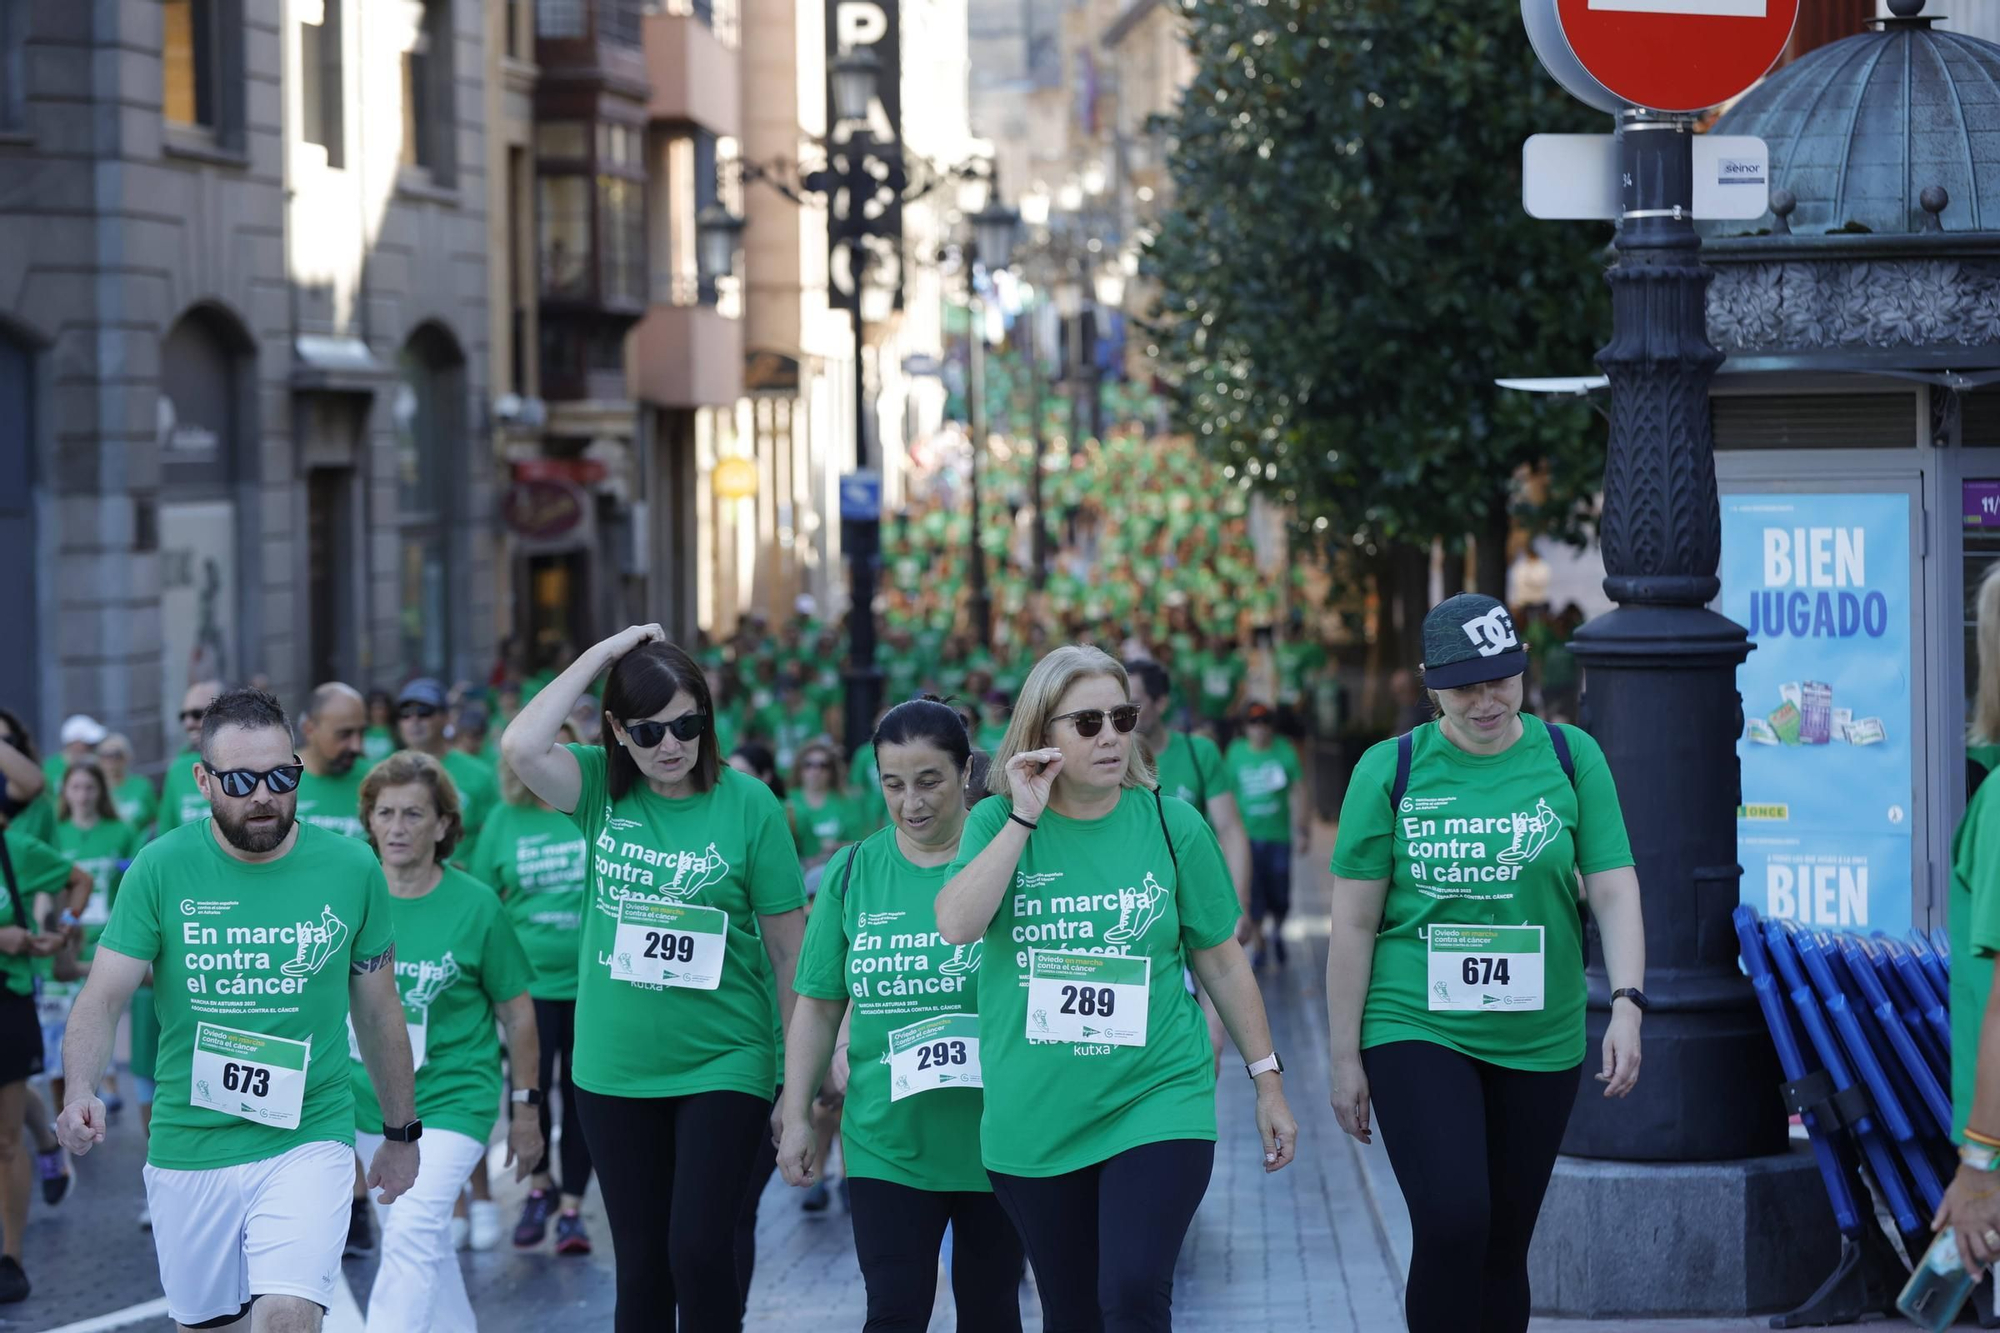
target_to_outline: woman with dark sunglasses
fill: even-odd
[[[1255,1085],[1264,1170],[1273,1173],[1291,1162],[1297,1141],[1261,996],[1234,931],[1241,910],[1217,839],[1194,807],[1158,792],[1151,762],[1133,734],[1139,718],[1121,664],[1093,647],[1066,646],[1049,653],[1029,674],[988,780],[993,796],[972,811],[936,907],[939,934],[950,944],[987,944],[978,977],[979,1037],[984,1076],[983,1161],[1001,1206],[1015,1223],[1036,1273],[1048,1327],[1170,1330],[1174,1261],[1210,1178],[1217,1135],[1214,1067],[1203,1012],[1182,981],[1188,965],[1211,995]]]
[[[805,924],[803,882],[783,806],[762,783],[720,763],[709,690],[700,668],[655,625],[632,627],[590,648],[523,707],[502,738],[503,756],[533,792],[574,819],[592,847],[577,992],[574,1082],[617,1254],[617,1331],[630,1333],[677,1320],[682,1333],[736,1333],[744,1316],[733,1248],[734,1223],[768,1119],[778,1078],[773,1010],[788,1022],[793,1008],[791,981]],[[559,729],[576,702],[607,669],[601,745],[557,745]]]

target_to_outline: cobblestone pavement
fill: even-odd
[[[1231,1051],[1225,1054],[1218,1092],[1220,1139],[1212,1185],[1188,1237],[1175,1283],[1176,1328],[1191,1333],[1282,1330],[1286,1333],[1392,1333],[1402,1327],[1400,1293],[1408,1249],[1408,1221],[1380,1145],[1364,1151],[1340,1133],[1327,1102],[1328,1073],[1323,989],[1328,831],[1323,828],[1311,862],[1301,867],[1297,912],[1288,931],[1289,965],[1262,978],[1276,1043],[1288,1062],[1288,1092],[1302,1131],[1298,1160],[1289,1170],[1266,1177],[1254,1126],[1252,1094]],[[128,1111],[105,1145],[82,1164],[77,1196],[58,1211],[36,1208],[27,1237],[27,1268],[37,1287],[29,1302],[0,1309],[0,1331],[169,1329],[166,1319],[145,1307],[160,1296],[150,1236],[139,1229],[141,1145]],[[847,1216],[838,1204],[820,1215],[802,1213],[796,1193],[774,1178],[764,1196],[758,1231],[759,1262],[746,1327],[754,1333],[860,1329],[865,1304]],[[460,1257],[484,1333],[608,1329],[613,1307],[613,1255],[594,1188],[585,1205],[597,1252],[582,1259],[502,1249]],[[1533,1333],[1618,1329],[1665,1333],[1727,1333],[1765,1326],[1762,1320],[1692,1320],[1620,1324],[1536,1320]],[[498,1152],[492,1160],[495,1193],[510,1231],[523,1189],[502,1178]],[[348,1261],[345,1272],[354,1298],[365,1303],[373,1263]],[[359,1333],[358,1314],[346,1304],[328,1320],[328,1333]],[[932,1333],[955,1330],[947,1284],[942,1283]],[[1039,1309],[1030,1279],[1022,1290],[1024,1327],[1040,1333]]]

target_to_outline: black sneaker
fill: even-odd
[[[365,1197],[352,1200],[348,1235],[343,1251],[343,1258],[364,1258],[375,1254],[376,1244],[369,1200]]]
[[[19,1262],[10,1256],[0,1256],[0,1304],[18,1303],[26,1299],[31,1292],[31,1284]]]
[[[51,1207],[59,1206],[72,1194],[76,1180],[69,1164],[68,1154],[59,1146],[47,1152],[36,1154],[37,1172],[39,1176],[41,1192],[46,1204]]]
[[[1285,966],[1288,960],[1286,943],[1282,935],[1273,935],[1272,944],[1277,964],[1281,967]]]
[[[532,1190],[525,1201],[521,1215],[513,1234],[513,1244],[518,1248],[533,1248],[540,1245],[546,1236],[550,1218],[556,1209],[556,1199],[553,1191]]]

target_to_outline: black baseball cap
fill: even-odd
[[[1423,684],[1430,689],[1455,688],[1517,676],[1525,671],[1529,661],[1509,612],[1499,600],[1478,593],[1462,593],[1440,603],[1427,614],[1423,623]]]

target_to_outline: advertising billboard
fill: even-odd
[[[1737,743],[1743,785],[1737,825],[1743,900],[1769,916],[1827,928],[1904,930],[1912,920],[1913,730],[1915,725],[1911,613],[1911,497],[1905,493],[1745,494],[1722,497],[1721,612],[1748,628],[1755,650],[1737,674],[1745,722]]]

